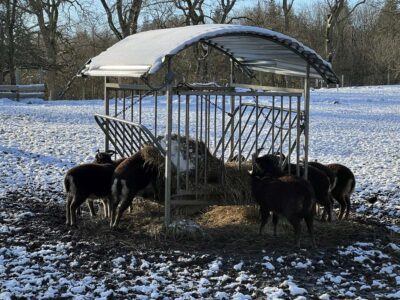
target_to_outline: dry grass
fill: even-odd
[[[259,216],[258,209],[254,206],[213,206],[207,211],[203,214],[199,216],[198,221],[202,226],[211,228],[222,227],[229,225],[240,225],[258,224],[259,220]]]
[[[187,231],[181,229],[186,226],[174,227],[167,231],[164,227],[164,207],[156,203],[145,200],[135,201],[133,212],[125,213],[118,231],[111,231],[108,226],[108,221],[100,217],[93,219],[84,216],[81,229],[89,236],[93,236],[94,231],[100,239],[104,238],[118,241],[128,247],[134,248],[139,243],[149,246],[155,246],[174,247],[190,249],[219,249],[219,251],[245,253],[257,252],[261,249],[274,251],[276,250],[289,251],[293,249],[294,237],[292,226],[286,222],[284,218],[280,219],[278,227],[278,237],[273,237],[271,219],[265,228],[262,236],[258,235],[259,223],[259,217],[258,208],[254,206],[212,206],[203,212],[193,216],[178,217],[174,214],[173,219],[175,221],[184,219],[194,226],[190,226]],[[373,242],[379,239],[385,242],[399,241],[400,235],[390,233],[383,227],[368,223],[357,215],[352,215],[349,220],[334,222],[330,223],[315,221],[314,226],[317,244],[319,249],[335,248],[339,245],[347,245],[358,241]],[[306,227],[303,221],[302,230],[302,247],[311,247]]]

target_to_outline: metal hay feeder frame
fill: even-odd
[[[148,58],[145,45],[131,56],[121,57],[123,61],[116,64],[114,56],[118,54],[118,44],[131,42],[137,46],[137,38],[144,44],[147,38],[150,48],[153,35],[163,30],[149,31],[132,36],[118,43],[90,61],[81,73],[87,76],[104,76],[104,115],[95,115],[96,121],[105,134],[105,150],[113,148],[121,156],[128,156],[139,150],[144,144],[149,143],[158,148],[165,157],[165,187],[164,191],[165,213],[165,225],[171,224],[171,206],[181,205],[222,204],[223,193],[215,194],[216,200],[212,201],[196,188],[201,185],[211,184],[207,148],[213,156],[223,163],[237,157],[237,166],[240,170],[253,153],[262,148],[267,153],[284,153],[286,158],[280,155],[281,166],[294,162],[297,167],[293,172],[300,176],[300,159],[304,159],[305,173],[307,177],[309,133],[310,78],[321,78],[331,83],[337,83],[338,79],[331,69],[329,64],[324,61],[312,50],[291,38],[269,30],[246,26],[217,24],[165,29],[159,45],[159,53]],[[173,83],[172,62],[175,54],[199,42],[213,46],[231,58],[230,84],[226,87],[207,85],[177,85]],[[234,65],[246,73],[257,71],[304,77],[304,90],[242,85],[234,83]],[[163,64],[167,69],[164,85],[156,88],[149,84],[149,77],[158,71]],[[111,77],[138,77],[144,84],[125,84],[109,82]],[[220,168],[215,184],[224,185],[225,168]],[[169,41],[170,36],[179,36],[181,43]],[[162,63],[160,64],[157,54],[162,55]],[[172,172],[173,168],[176,175],[172,183]],[[245,91],[235,88],[251,88]]]

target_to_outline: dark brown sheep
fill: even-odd
[[[343,219],[344,213],[346,219],[348,218],[351,206],[351,202],[350,199],[351,195],[354,191],[355,186],[356,182],[355,177],[351,170],[345,166],[340,164],[329,164],[326,165],[329,169],[333,171],[336,177],[336,185],[331,193],[333,198],[340,204],[340,209],[339,220]]]
[[[311,237],[313,246],[315,246],[315,242],[313,228],[313,223],[315,207],[315,199],[313,189],[309,182],[297,176],[281,176],[276,178],[268,175],[262,178],[257,176],[257,172],[261,169],[257,164],[257,158],[253,167],[251,186],[252,188],[252,195],[255,201],[259,204],[260,208],[261,222],[259,232],[261,234],[264,227],[267,222],[270,212],[273,212],[274,235],[276,235],[276,229],[280,214],[285,217],[294,227],[296,247],[300,247],[301,220],[304,219],[307,225],[308,230]]]
[[[308,163],[309,165],[320,170],[320,171],[324,172],[327,177],[328,177],[330,185],[330,190],[331,192],[334,188],[336,184],[336,177],[334,172],[329,168],[327,166],[316,161],[313,161]]]
[[[69,170],[66,174],[64,180],[64,186],[67,194],[66,209],[66,224],[72,226],[76,224],[76,214],[77,210],[87,199],[92,198],[96,199],[101,198],[106,198],[110,196],[111,184],[112,175],[116,166],[115,164],[103,164],[89,163],[77,166]]]
[[[308,169],[308,180],[311,184],[314,190],[316,202],[324,207],[326,212],[328,216],[328,221],[331,221],[332,217],[332,204],[330,194],[330,183],[329,179],[325,174],[325,173],[316,168],[309,166]],[[266,174],[275,177],[283,176],[288,174],[288,165],[283,172],[279,166],[279,156],[274,154],[270,155],[267,154],[256,159],[257,165],[259,166],[258,175],[262,177]],[[295,172],[296,168],[296,164],[291,164],[291,171]],[[304,168],[302,165],[300,168],[300,175],[302,176],[304,173]]]
[[[117,227],[123,213],[131,204],[134,198],[139,192],[143,190],[151,183],[152,183],[155,195],[159,195],[156,189],[156,182],[159,170],[154,166],[145,162],[141,152],[141,150],[121,163],[114,171],[112,182],[112,193],[111,218],[110,227],[113,228]]]

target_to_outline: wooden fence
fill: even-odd
[[[14,99],[18,100],[24,98],[44,98],[45,86],[44,84],[32,84],[30,85],[0,85],[0,98],[7,98]]]

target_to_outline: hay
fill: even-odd
[[[255,224],[259,224],[259,213],[258,209],[254,206],[213,206],[206,212],[200,216],[200,224],[204,226],[212,228],[219,227],[223,227],[229,225],[236,225]]]
[[[251,188],[251,177],[249,173],[248,173],[251,169],[251,163],[247,162],[243,162],[240,169],[238,162],[227,162],[224,167],[225,171],[225,184],[223,187],[226,194],[226,204],[239,204],[243,205],[252,203]]]
[[[192,139],[188,139],[174,135],[173,139],[179,139],[181,145],[186,149],[187,141],[189,144],[189,158],[186,153],[181,152],[185,159],[189,160],[192,165],[196,165],[196,159],[198,166],[198,170],[188,170],[189,180],[188,191],[193,194],[193,197],[187,197],[184,199],[199,199],[209,201],[216,201],[220,204],[229,205],[240,205],[252,203],[251,192],[251,179],[248,172],[251,168],[251,163],[247,162],[242,162],[240,169],[238,162],[228,162],[224,164],[221,160],[212,155],[204,143],[199,140],[196,145],[196,141]],[[146,145],[140,150],[145,164],[153,166],[158,169],[158,176],[156,184],[159,192],[159,198],[163,203],[165,184],[164,178],[165,170],[165,158],[156,147],[150,145]],[[172,163],[172,185],[171,189],[173,194],[177,194],[177,176],[180,176],[180,182],[184,184],[186,176],[186,172],[179,173]],[[198,183],[196,185],[196,175],[198,179]],[[196,158],[196,147],[198,155]],[[207,174],[206,179],[204,174]]]

